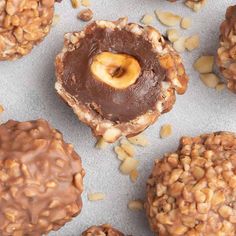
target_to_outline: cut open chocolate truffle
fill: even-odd
[[[156,120],[161,114],[170,110],[175,102],[175,92],[182,94],[185,92],[188,80],[180,57],[164,39],[158,31],[149,26],[143,27],[133,23],[127,23],[127,18],[122,18],[115,22],[105,21],[96,21],[86,27],[84,31],[65,34],[65,41],[63,51],[56,57],[56,73],[57,79],[55,87],[58,93],[73,109],[81,121],[85,123],[91,127],[96,137],[102,137],[108,142],[114,142],[121,136],[131,136],[140,133]]]
[[[73,146],[64,142],[62,135],[56,130],[50,127],[46,121],[42,120],[25,122],[9,121],[7,123],[0,125],[0,225],[0,236],[22,236],[29,235],[40,236],[45,234],[52,230],[57,230],[73,217],[80,213],[82,207],[81,194],[83,190],[83,181],[84,171],[82,167],[80,158],[74,150]]]
[[[124,236],[124,234],[119,231],[118,230],[113,228],[112,226],[105,224],[104,225],[98,226],[93,226],[88,229],[82,233],[82,236]]]
[[[166,154],[162,160],[156,160],[152,173],[147,182],[147,199],[145,204],[146,210],[150,225],[155,234],[161,236],[171,236],[175,235],[184,236],[214,236],[219,235],[236,236],[236,194],[235,190],[236,184],[236,134],[228,132],[216,132],[218,133],[207,134],[192,138],[190,137],[182,137],[179,148],[176,152]]]
[[[35,45],[42,41],[45,36],[49,33],[51,25],[53,18],[54,10],[54,6],[55,0],[2,0],[0,2],[0,60],[13,60],[21,57],[29,53]]]
[[[217,52],[217,54],[218,52],[217,63],[223,75],[227,81],[227,87],[236,94],[236,4],[235,6],[231,6],[227,9],[226,13],[226,17],[225,21],[221,24],[220,31],[221,35],[220,36],[220,46]]]

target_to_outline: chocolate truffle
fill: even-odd
[[[96,137],[103,137],[106,142],[114,142],[121,136],[132,136],[141,132],[154,122],[161,114],[170,110],[175,102],[175,92],[182,95],[186,89],[188,80],[180,57],[164,39],[158,31],[149,26],[143,27],[133,23],[128,24],[126,18],[122,18],[115,22],[105,21],[97,21],[90,24],[83,31],[70,33],[65,35],[64,47],[62,51],[56,58],[56,73],[57,79],[55,87],[58,93],[73,109],[80,120],[91,127],[93,132]]]
[[[161,236],[175,235],[184,236],[210,236],[223,235],[232,236],[236,235],[236,193],[235,189],[236,185],[236,134],[227,132],[217,132],[219,133],[207,134],[195,138],[187,137],[181,138],[179,149],[175,152],[165,155],[162,160],[156,160],[152,173],[147,182],[147,199],[145,204],[146,210],[150,225],[155,234]]]
[[[28,0],[1,0],[0,3],[0,60],[13,60],[21,57],[29,53],[36,44],[37,44],[49,33],[53,17],[54,11],[54,0],[34,0],[36,1]]]
[[[88,229],[84,232],[83,231],[82,236],[124,236],[124,234],[120,232],[116,229],[112,228],[112,226],[106,224],[106,225],[97,226],[93,226]]]
[[[217,63],[220,68],[221,71],[227,82],[227,85],[229,89],[235,93],[236,93],[236,39],[235,41],[236,35],[236,4],[235,6],[231,6],[227,9],[226,13],[226,17],[225,21],[221,24],[220,31],[220,46],[217,53],[218,55],[217,59]]]
[[[84,171],[82,167],[80,158],[74,150],[72,145],[64,142],[61,133],[50,127],[46,121],[42,120],[25,122],[9,121],[7,123],[0,125],[0,236],[23,236],[27,235],[40,236],[52,230],[57,230],[73,217],[80,213],[82,207],[81,194],[83,190],[83,181]]]

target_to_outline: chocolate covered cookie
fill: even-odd
[[[29,53],[35,45],[42,41],[43,38],[49,33],[53,17],[54,11],[54,6],[55,0],[2,0],[0,2],[0,60],[13,60],[21,57]]]
[[[42,120],[25,122],[9,121],[7,123],[0,125],[0,236],[23,236],[27,235],[40,236],[52,230],[57,230],[73,217],[80,213],[82,207],[81,194],[83,190],[83,181],[84,171],[82,167],[80,158],[74,150],[73,146],[64,142],[62,135],[56,130],[50,127],[46,121]]]
[[[175,152],[165,155],[162,160],[156,160],[152,173],[147,182],[147,197],[145,206],[150,225],[155,234],[161,236],[170,236],[174,235],[185,236],[197,236],[195,235],[208,236],[223,235],[232,236],[236,235],[236,194],[235,190],[236,184],[236,134],[227,132],[219,132],[215,133],[202,135],[194,138],[188,137],[181,138],[179,149]]]
[[[221,35],[220,36],[220,46],[217,53],[218,55],[217,59],[217,63],[223,75],[227,81],[227,87],[236,94],[236,39],[235,41],[236,35],[236,4],[235,6],[231,6],[227,9],[225,21],[221,24],[220,31]]]
[[[57,79],[55,87],[58,93],[73,109],[80,120],[91,127],[93,132],[96,137],[102,137],[108,142],[114,142],[121,136],[132,136],[141,132],[156,121],[161,114],[170,110],[175,102],[175,91],[179,94],[183,94],[187,87],[188,78],[185,73],[185,70],[180,57],[164,39],[158,31],[149,26],[143,27],[133,23],[127,23],[127,18],[122,18],[115,22],[105,21],[97,21],[90,24],[81,32],[76,32],[65,34],[65,41],[63,50],[56,58],[56,73]]]
[[[115,229],[111,226],[106,224],[106,225],[97,226],[93,226],[88,229],[84,232],[83,231],[82,236],[124,236],[124,234],[120,232],[116,229]]]

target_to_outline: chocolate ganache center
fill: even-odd
[[[66,53],[63,60],[64,68],[64,72],[62,76],[62,80],[63,86],[67,92],[71,94],[75,99],[92,108],[104,118],[117,122],[127,122],[139,116],[144,114],[149,110],[154,109],[160,95],[160,82],[164,80],[166,76],[165,70],[160,65],[157,58],[157,54],[152,49],[152,44],[144,39],[143,36],[138,36],[123,29],[121,30],[117,29],[113,30],[106,28],[91,27],[91,31],[87,29],[85,37],[81,39],[79,47],[73,51]],[[115,54],[125,54],[135,58],[139,64],[141,71],[133,84],[123,89],[117,89],[95,78],[91,70],[91,66],[93,62],[93,58],[103,52],[109,52]]]

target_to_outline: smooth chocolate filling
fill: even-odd
[[[91,30],[87,30],[86,35],[80,42],[80,46],[75,50],[71,52],[67,52],[64,58],[64,72],[62,76],[63,86],[68,93],[78,100],[94,109],[97,112],[104,118],[117,122],[127,122],[145,113],[149,110],[153,110],[160,95],[160,82],[164,80],[166,75],[165,71],[160,65],[157,59],[157,55],[153,52],[151,43],[145,40],[142,36],[138,36],[125,30],[113,30],[106,28],[91,27]],[[141,74],[135,83],[125,89],[116,89],[94,78],[91,72],[90,67],[93,57],[102,52],[106,52],[121,53],[130,55],[137,59],[141,67]]]

